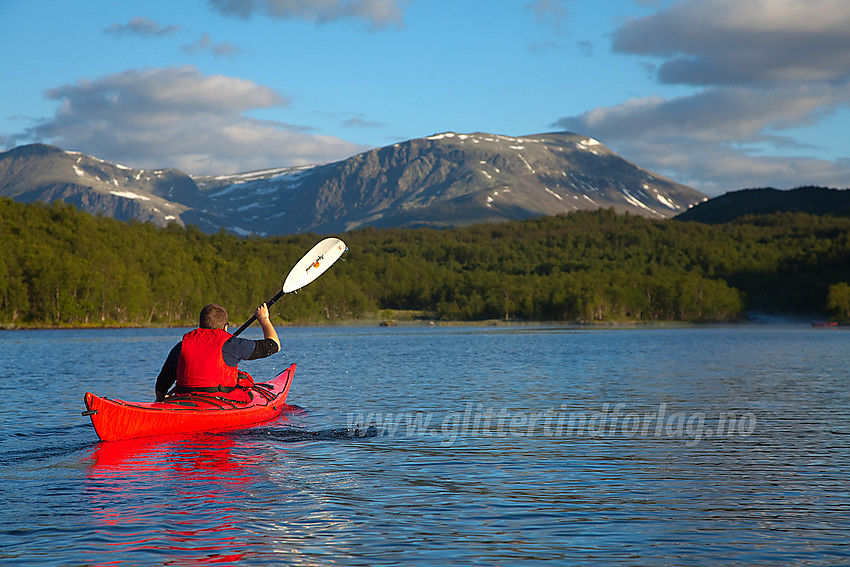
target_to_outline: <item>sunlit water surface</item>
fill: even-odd
[[[241,365],[261,380],[295,361],[298,365],[286,415],[279,421],[246,431],[99,443],[88,419],[81,416],[85,391],[131,400],[150,400],[158,368],[181,330],[0,331],[0,380],[3,428],[0,432],[0,563],[5,565],[132,564],[326,564],[349,565],[415,564],[702,565],[850,565],[850,428],[848,424],[850,331],[753,325],[734,327],[603,329],[532,327],[282,328],[283,355]]]

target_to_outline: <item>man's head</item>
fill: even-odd
[[[208,304],[200,311],[199,326],[200,328],[211,329],[222,329],[226,327],[228,323],[228,314],[225,308],[217,304]]]

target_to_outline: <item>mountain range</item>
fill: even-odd
[[[62,200],[90,213],[154,223],[162,227],[170,222],[195,225],[209,234],[223,229],[242,235],[268,236],[308,232],[323,234],[340,233],[362,227],[448,227],[528,218],[603,207],[653,218],[671,218],[708,199],[704,194],[635,166],[592,138],[567,132],[514,137],[484,133],[460,134],[448,132],[377,148],[337,162],[299,167],[286,167],[231,175],[191,176],[174,169],[138,169],[43,144],[25,145],[0,153],[0,196],[23,202]]]

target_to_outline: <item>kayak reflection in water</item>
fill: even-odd
[[[209,304],[201,310],[198,328],[185,334],[180,342],[173,347],[166,359],[156,381],[155,389],[156,401],[163,401],[167,396],[197,392],[216,393],[237,402],[248,402],[251,398],[247,391],[254,383],[250,375],[237,369],[240,361],[264,358],[280,351],[279,337],[270,320],[266,303],[256,308],[255,315],[263,330],[264,340],[241,339],[227,332],[228,314],[225,308],[216,304]],[[173,392],[168,390],[177,382]]]

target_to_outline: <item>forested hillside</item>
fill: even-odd
[[[716,224],[727,222],[749,215],[760,215],[784,212],[800,212],[818,215],[827,215],[850,216],[850,190],[808,186],[787,190],[768,188],[747,189],[729,192],[696,205],[675,217],[676,219]]]
[[[787,213],[743,219],[716,225],[615,215],[610,209],[450,230],[416,229],[365,229],[341,235],[351,250],[317,282],[282,300],[273,308],[275,323],[311,323],[376,317],[381,310],[421,310],[443,320],[501,319],[547,321],[699,320],[736,320],[747,308],[779,312],[826,312],[829,286],[850,281],[850,218]],[[100,325],[192,325],[201,306],[215,301],[229,308],[235,325],[245,321],[257,304],[277,292],[291,267],[321,236],[311,235],[265,238],[241,238],[223,232],[209,236],[194,228],[166,227],[94,217],[61,203],[24,205],[0,198],[0,324],[6,327]]]

